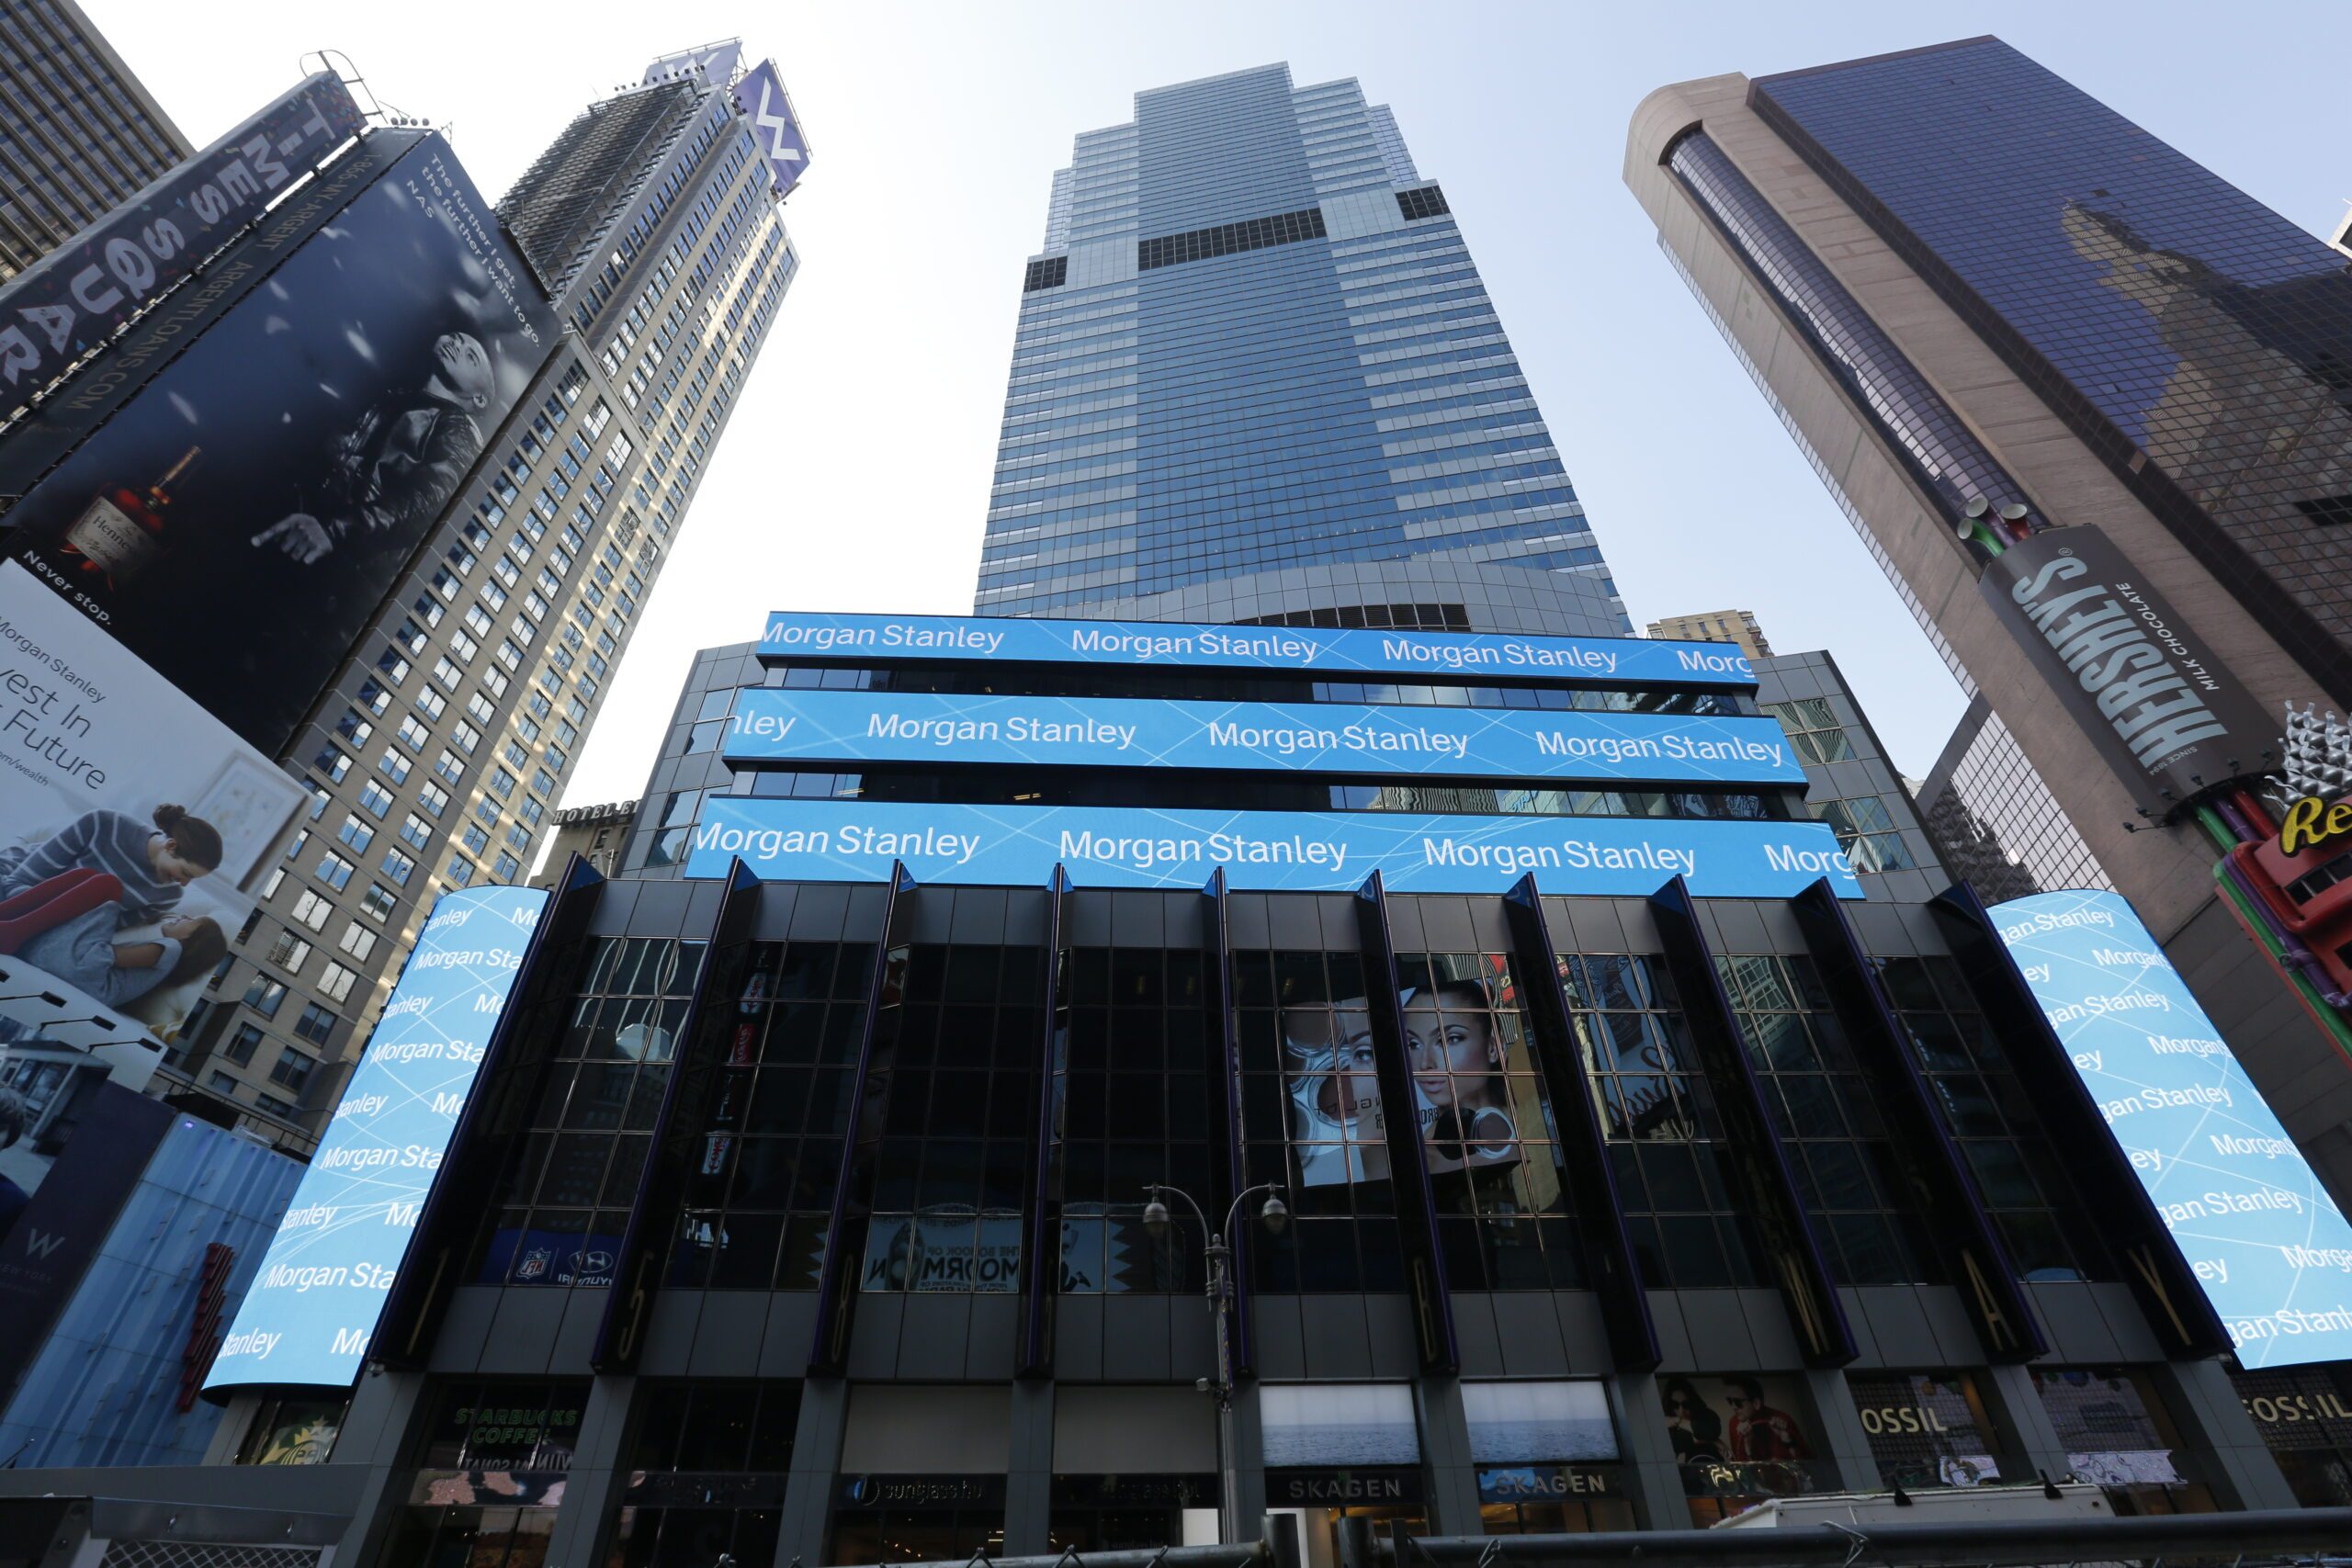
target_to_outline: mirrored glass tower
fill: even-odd
[[[1137,93],[1133,122],[1078,135],[1072,165],[1054,175],[1044,249],[1028,262],[975,609],[982,613],[1625,634],[1631,629],[1580,504],[1440,186],[1419,176],[1387,107],[1368,104],[1353,79],[1299,88],[1278,64]]]

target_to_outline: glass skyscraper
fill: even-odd
[[[2341,253],[1999,39],[1976,38],[1758,78],[1731,73],[1660,87],[1632,116],[1624,175],[1668,255],[1975,703],[1920,797],[1946,864],[1985,895],[2109,883],[2135,906],[2341,1203],[2352,1193],[2352,1021],[2339,980],[2314,981],[2352,942],[2312,900],[2334,884],[2296,862],[2244,883],[2215,875],[2217,853],[2238,865],[2275,831],[2263,805],[2232,821],[2211,809],[2220,776],[2158,810],[2098,750],[2102,712],[2067,702],[2085,687],[2037,670],[2004,604],[1973,516],[1996,509],[2052,549],[2064,529],[2121,558],[2112,580],[2172,606],[2143,621],[2205,646],[2200,676],[2244,691],[2255,714],[2352,705],[2352,282]],[[2249,721],[2232,768],[2278,756],[2278,728]]]
[[[1044,249],[1028,263],[975,609],[983,613],[1623,633],[1631,629],[1579,502],[1439,185],[1420,177],[1387,108],[1368,103],[1353,79],[1299,88],[1278,63],[1139,93],[1133,122],[1079,135],[1071,167],[1054,175]]]

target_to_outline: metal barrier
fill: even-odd
[[[2339,1507],[2110,1518],[1800,1526],[1770,1529],[1674,1529],[1567,1535],[1414,1537],[1396,1527],[1380,1532],[1367,1520],[1341,1519],[1338,1532],[1341,1568],[1532,1568],[1557,1563],[1585,1568],[1661,1568],[1668,1564],[1718,1564],[1757,1568],[2087,1568],[2097,1564],[2219,1564],[2222,1568],[2352,1568],[2352,1508]],[[1262,1539],[1250,1543],[1079,1552],[892,1566],[888,1568],[1299,1568],[1299,1540],[1289,1517],[1269,1518]]]
[[[1852,1526],[1820,1522],[1775,1529],[1660,1530],[1570,1535],[1412,1537],[1398,1529],[1384,1535],[1342,1520],[1340,1542],[1342,1568],[1529,1568],[1538,1564],[1574,1564],[1580,1568],[1656,1568],[1661,1564],[1720,1564],[1751,1568],[2016,1568],[2123,1563],[2218,1562],[2225,1568],[2352,1564],[2352,1507],[2124,1517],[1961,1521]]]

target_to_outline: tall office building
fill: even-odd
[[[2352,285],[2330,246],[1997,39],[1984,38],[1751,81],[1733,73],[1659,89],[1633,116],[1624,177],[1657,226],[1661,243],[1987,716],[1945,769],[1950,818],[1993,839],[2036,879],[2093,863],[2137,906],[2339,1197],[2352,1193],[2352,1033],[2343,1012],[2348,910],[2329,900],[2331,849],[2281,845],[2262,776],[2291,759],[2279,738],[2287,706],[2352,696],[2352,545],[2340,525],[2352,512]],[[2058,574],[2109,587],[2094,606],[2134,643],[2122,667],[2068,639],[2086,629],[2035,598]],[[2199,752],[2113,677],[2144,668],[2207,733]],[[2079,832],[2081,849],[2054,824],[2051,802]]]
[[[576,756],[798,264],[776,199],[776,175],[730,76],[676,73],[591,106],[570,123],[501,203],[498,218],[544,282],[564,331],[537,378],[408,567],[285,758],[313,790],[311,809],[161,1075],[185,1095],[224,1100],[253,1131],[295,1149],[312,1143],[432,902],[446,888],[524,881]]]
[[[1078,136],[1072,165],[1054,175],[1044,248],[1028,262],[975,609],[981,613],[1612,633],[1628,629],[1613,582],[1440,186],[1419,176],[1387,108],[1367,103],[1353,79],[1298,88],[1280,63],[1136,94],[1134,121]]]
[[[5,281],[103,216],[193,152],[192,146],[74,0],[14,0],[0,10],[0,281]]]

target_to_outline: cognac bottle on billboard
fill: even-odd
[[[200,448],[192,446],[142,493],[124,485],[96,496],[66,532],[63,543],[67,553],[80,558],[83,571],[104,574],[110,586],[119,586],[148,567],[162,552],[172,491],[197,460]]]

